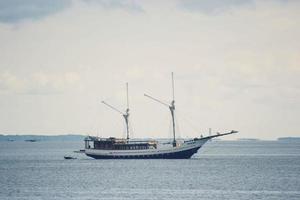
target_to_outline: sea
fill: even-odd
[[[172,160],[97,160],[87,157],[83,154],[77,154],[72,151],[83,148],[83,141],[51,141],[27,142],[23,141],[7,142],[0,142],[0,200],[66,200],[70,199],[87,200],[100,200],[105,199],[120,200],[155,199],[159,200],[170,199],[188,200],[197,199],[222,200],[226,199],[235,200],[265,199],[280,200],[300,200],[300,142],[274,141],[209,141],[190,159]],[[77,157],[73,160],[64,160],[65,154]]]

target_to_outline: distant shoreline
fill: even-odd
[[[300,137],[281,137],[276,140],[281,141],[294,142],[298,141],[296,142],[300,142]]]
[[[67,134],[65,135],[0,135],[0,141],[11,141],[9,142],[18,141],[83,141],[86,136],[78,134]]]
[[[32,140],[39,141],[83,141],[86,136],[87,135],[77,134],[71,134],[51,135],[38,135],[28,134],[20,135],[22,134],[8,135],[0,134],[0,141],[11,141],[9,142],[18,141],[28,141]],[[261,141],[275,141],[294,142],[300,142],[300,137],[279,137],[279,138],[272,140],[268,140],[253,138],[238,138],[232,141],[250,142]],[[228,140],[224,140],[219,139],[213,141],[219,141],[219,140],[223,141],[227,141]],[[164,140],[169,139],[167,138],[158,138]]]

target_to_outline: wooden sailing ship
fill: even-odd
[[[90,157],[97,159],[186,159],[190,158],[210,139],[235,133],[238,132],[233,130],[229,132],[220,134],[219,133],[205,137],[201,137],[182,141],[176,140],[175,119],[175,108],[174,87],[174,83],[173,72],[172,75],[172,100],[170,104],[167,104],[149,95],[145,94],[145,96],[169,108],[171,114],[172,120],[172,127],[173,137],[171,142],[161,142],[157,140],[134,140],[130,138],[129,127],[129,115],[128,87],[128,83],[126,84],[127,104],[127,109],[123,112],[109,104],[103,101],[101,102],[105,105],[114,110],[122,115],[125,121],[126,127],[126,138],[116,138],[114,137],[104,138],[89,136],[85,138],[85,154]]]

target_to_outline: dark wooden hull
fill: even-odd
[[[180,151],[168,153],[155,154],[143,155],[121,155],[123,156],[111,155],[105,156],[101,155],[85,154],[88,156],[97,159],[190,159],[193,154],[197,153],[198,149],[202,146],[198,147],[196,147],[191,149]]]

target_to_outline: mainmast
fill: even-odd
[[[175,103],[174,88],[174,84],[173,71],[172,74],[172,100],[170,104],[165,103],[155,98],[150,96],[150,95],[145,94],[143,95],[149,98],[166,106],[170,109],[171,114],[172,118],[173,141],[172,143],[174,148],[175,146],[176,148],[176,142],[175,125]]]
[[[128,122],[129,118],[128,120],[129,116],[129,104],[128,89],[128,83],[126,83],[126,90],[127,104],[127,108],[125,114],[123,114],[124,119],[125,117],[126,127],[126,137],[128,141],[129,139],[129,120]]]
[[[169,107],[169,108],[171,112],[172,117],[173,133],[173,147],[177,146],[176,145],[175,132],[175,115],[174,117],[175,105],[174,90],[174,84],[173,71],[172,74],[172,95],[173,99],[170,106]]]
[[[120,113],[124,118],[126,126],[126,139],[129,140],[129,104],[128,89],[128,83],[126,83],[126,93],[127,103],[127,107],[125,111],[126,112],[123,112],[107,103],[104,101],[102,101],[102,103],[114,110]]]

